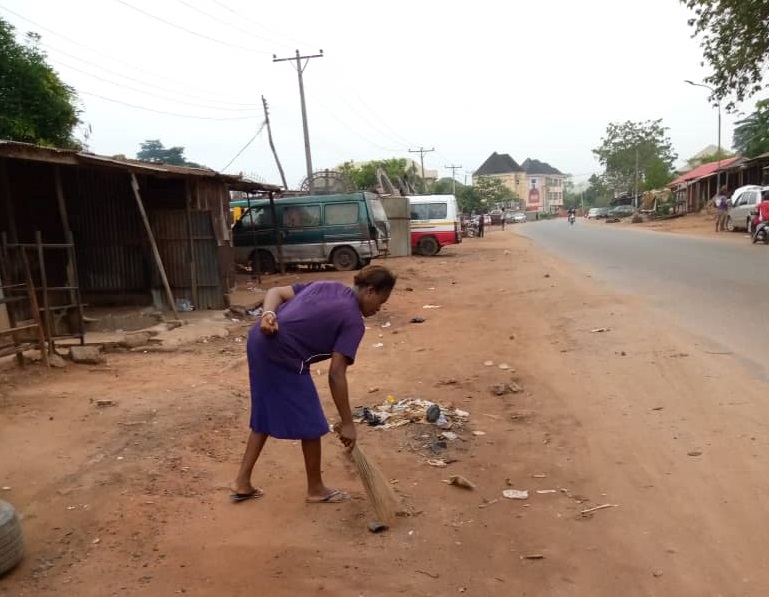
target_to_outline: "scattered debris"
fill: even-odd
[[[523,392],[523,388],[519,384],[515,382],[510,383],[496,384],[491,388],[491,393],[497,396],[501,396],[513,393],[519,393]]]
[[[542,554],[536,553],[532,554],[527,554],[520,556],[521,559],[532,560],[538,560],[543,559],[546,557]]]
[[[96,538],[92,541],[93,542],[91,543],[95,545],[100,543],[100,538]]]
[[[700,450],[694,450],[689,452],[688,451],[687,455],[693,457],[701,456],[704,453]]]
[[[503,370],[507,370],[511,368],[508,364],[504,363],[503,363],[498,366],[498,368]]]
[[[2,489],[4,491],[10,491],[13,489],[9,486],[3,486]]]
[[[597,506],[583,510],[579,513],[582,515],[587,515],[599,510],[616,507],[619,505],[615,504],[603,504],[598,506]]]
[[[447,484],[452,485],[466,489],[473,490],[477,487],[475,484],[464,477],[459,475],[453,475],[446,482]]]
[[[445,468],[447,467],[447,463],[443,460],[437,459],[430,459],[426,461],[428,465],[438,468]]]
[[[389,529],[388,525],[377,521],[369,522],[367,526],[369,531],[372,533],[380,533],[385,531]]]
[[[381,325],[382,328],[388,328],[392,326],[391,322],[387,322]]]
[[[483,503],[478,506],[480,508],[485,508],[493,505],[499,502],[500,501],[496,498],[489,500],[484,499]]]
[[[423,309],[433,309],[440,308],[440,305],[435,305],[429,304],[423,306]]]
[[[373,348],[381,348],[385,345],[384,344],[380,342],[373,345]]]
[[[459,439],[459,435],[453,432],[449,431],[443,431],[440,436],[441,437],[446,440],[450,441],[454,441],[458,439]]]
[[[664,409],[664,406],[660,406],[652,408],[653,411],[659,411]]]
[[[502,492],[504,498],[519,500],[525,500],[529,498],[528,490],[523,490],[507,489]]]
[[[534,478],[547,478],[547,474],[541,473],[536,473],[531,475]]]
[[[420,317],[413,317],[410,321],[410,323],[414,323],[418,324],[419,323],[424,323],[426,320],[424,318]]]
[[[412,398],[396,402],[389,399],[378,405],[369,407],[357,407],[354,412],[354,418],[358,423],[363,422],[386,429],[403,426],[412,423],[426,423],[433,424],[442,429],[446,430],[456,425],[460,428],[469,418],[471,413],[452,407],[454,406],[445,407],[430,401]],[[371,421],[377,421],[373,425]]]
[[[489,367],[494,365],[494,362],[490,360],[488,360],[483,363],[485,367],[486,366]]]
[[[369,388],[368,389],[368,393],[375,393],[379,391],[380,389],[379,387],[373,386]]]
[[[56,368],[64,368],[67,366],[67,362],[59,355],[55,353],[49,355],[48,360],[50,366]]]
[[[422,574],[434,579],[438,579],[440,575],[436,573],[432,573],[420,570],[416,570],[415,572],[421,574]]]
[[[95,403],[97,407],[107,407],[116,406],[117,404],[118,403],[110,399],[96,399]]]
[[[536,490],[536,493],[539,494],[551,494],[558,493],[558,490],[554,489],[546,489],[542,490]]]
[[[597,328],[591,329],[591,333],[602,333],[610,331],[609,328],[603,327],[599,328]]]
[[[486,435],[486,432],[479,430],[475,430],[471,433],[475,436],[482,436]]]
[[[653,572],[653,576],[656,578],[663,576],[664,572],[661,570],[656,570]]]

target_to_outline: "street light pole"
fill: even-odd
[[[718,151],[717,180],[717,189],[720,189],[721,183],[720,184],[721,172],[721,160],[722,156],[721,145],[721,103],[719,98],[716,104],[718,115],[718,126],[717,137]],[[685,80],[684,82],[693,86],[706,88],[713,94],[715,94],[715,90],[711,86],[700,83],[696,83],[690,80]]]

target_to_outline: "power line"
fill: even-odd
[[[71,44],[87,50],[90,54],[103,55],[103,48],[95,48],[72,39],[21,15],[1,5],[0,9],[32,25],[38,29],[46,32]],[[112,56],[108,56],[109,59],[123,65],[143,74],[162,79],[165,81],[172,82],[176,85],[190,89],[198,89],[185,82],[169,78],[167,74],[161,75],[139,68],[119,58]],[[40,42],[47,46],[49,44]]]
[[[101,76],[79,69],[57,59],[50,59],[53,63],[58,63],[70,69],[108,84],[130,90],[142,94],[189,106],[223,111],[240,112],[252,112],[256,110],[255,108],[243,108],[219,107],[211,105],[207,105],[181,100],[165,95],[150,92],[109,80]]]
[[[178,0],[176,1],[186,6],[190,9],[203,15],[208,18],[232,28],[258,40],[263,41],[273,42],[273,40],[259,36],[250,31],[239,26],[228,22],[221,19],[217,16],[201,9],[191,4],[185,0]]]
[[[158,89],[162,91],[175,91],[169,88],[147,83],[139,79],[112,70],[100,65],[81,58],[46,43],[41,42],[43,46],[77,61],[118,77],[120,77],[130,81],[135,82],[150,88]],[[190,98],[213,102],[224,105],[236,106],[240,106],[246,109],[258,109],[256,104],[252,104],[225,101],[221,101],[215,98],[206,97],[193,95],[185,92],[184,95]],[[70,68],[74,68],[60,61],[59,62]],[[49,57],[50,60],[57,61],[58,59]]]
[[[126,102],[103,96],[99,94],[81,90],[78,90],[78,93],[98,98],[110,102],[127,106],[138,109],[177,117],[194,119],[223,121],[230,120],[249,120],[255,118],[255,116],[227,117],[215,117],[188,115],[167,111],[159,110]]]
[[[305,41],[298,40],[286,34],[271,30],[271,29],[241,13],[235,10],[223,3],[217,0],[209,0],[215,4],[240,18],[240,19],[248,22],[255,26],[260,28],[268,32],[276,34],[278,38],[277,40],[269,40],[276,44],[288,47],[292,47],[287,43],[279,40],[282,38],[287,39],[301,45],[306,45]],[[314,46],[319,44],[310,44]]]
[[[223,172],[242,154],[261,133],[267,124],[266,120],[265,120],[254,135],[236,154],[220,171]]]
[[[215,38],[206,35],[169,21],[130,4],[122,0],[114,0],[114,1],[148,17],[174,28],[178,29],[187,33],[218,44],[237,49],[260,54],[269,54],[265,51],[261,51],[231,43]]]

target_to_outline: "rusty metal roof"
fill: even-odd
[[[257,192],[280,192],[282,187],[250,180],[241,176],[225,174],[206,168],[170,165],[123,158],[111,157],[75,150],[44,147],[32,144],[0,139],[0,157],[76,166],[97,166],[120,169],[131,172],[170,177],[201,177],[219,181],[237,190]]]

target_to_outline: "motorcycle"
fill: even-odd
[[[769,221],[763,221],[754,225],[754,229],[751,236],[752,242],[754,244],[761,241],[764,245],[769,244]],[[751,214],[756,217],[758,216],[758,211],[752,211]]]
[[[570,225],[573,225],[575,223],[576,219],[576,218],[575,214],[571,213],[570,213],[568,217],[568,221]]]

